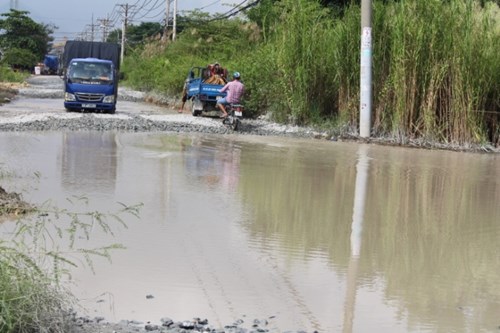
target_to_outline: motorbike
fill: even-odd
[[[222,120],[223,124],[232,129],[235,131],[242,126],[241,125],[241,120],[243,115],[244,107],[243,105],[239,104],[234,104],[230,103],[226,108],[226,110],[228,114],[229,115]]]

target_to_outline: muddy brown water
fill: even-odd
[[[72,269],[72,289],[90,316],[102,316],[111,322],[124,319],[157,322],[162,316],[184,321],[195,317],[207,318],[215,326],[221,326],[240,318],[250,323],[255,319],[268,319],[271,331],[299,330],[326,332],[497,332],[500,322],[500,156],[279,138],[150,133],[54,132],[22,133],[0,133],[0,159],[5,169],[14,171],[16,175],[3,180],[5,189],[21,191],[26,200],[41,203],[49,199],[60,207],[71,209],[67,198],[82,194],[89,199],[88,210],[113,211],[119,201],[128,205],[143,203],[139,219],[127,215],[123,216],[128,228],[116,227],[114,237],[93,229],[88,248],[119,242],[128,249],[112,252],[112,263],[100,258],[94,258],[94,273],[87,267]]]

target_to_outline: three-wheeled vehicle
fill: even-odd
[[[226,93],[220,93],[219,90],[225,85],[205,83],[210,77],[210,70],[206,67],[192,67],[189,71],[185,83],[183,100],[191,100],[191,112],[193,116],[200,116],[204,112],[213,111],[217,110],[216,105],[217,100],[226,96]]]

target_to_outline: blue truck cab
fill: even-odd
[[[93,58],[73,58],[68,65],[65,82],[64,106],[68,111],[79,110],[98,110],[111,113],[116,111],[117,83],[116,71],[112,61]]]
[[[67,111],[98,111],[110,113],[115,113],[118,93],[120,55],[120,46],[114,43],[79,41],[67,41],[65,45],[62,59],[64,88],[64,106]]]

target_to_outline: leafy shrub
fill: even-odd
[[[17,69],[31,70],[36,62],[37,64],[37,59],[36,55],[29,51],[29,50],[17,48],[12,48],[5,51],[3,57],[2,62],[5,64]]]
[[[4,64],[0,64],[0,82],[23,82],[29,74],[25,72],[21,72],[12,70],[11,68]]]

